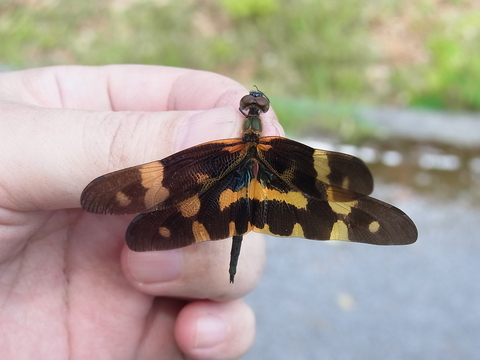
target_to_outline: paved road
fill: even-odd
[[[264,276],[259,286],[247,299],[257,314],[258,329],[255,346],[243,359],[281,360],[322,359],[344,360],[355,359],[383,360],[428,359],[480,359],[480,235],[478,228],[480,209],[471,207],[459,200],[445,205],[432,200],[407,196],[400,199],[389,198],[388,194],[395,193],[394,189],[381,187],[376,196],[394,203],[408,213],[417,224],[420,236],[414,245],[399,247],[384,247],[338,242],[319,242],[301,239],[269,238],[267,264]]]
[[[414,219],[419,231],[419,238],[416,244],[402,247],[383,247],[341,242],[319,242],[301,239],[269,238],[267,264],[264,276],[258,287],[247,299],[256,312],[258,325],[255,346],[243,359],[250,360],[310,360],[314,359],[331,360],[431,360],[456,359],[469,360],[480,359],[480,230],[480,208],[468,204],[472,194],[463,194],[450,201],[422,197],[407,189],[395,185],[381,186],[376,185],[374,196],[398,206]],[[395,109],[370,109],[369,119],[386,134],[399,138],[420,140],[478,149],[480,142],[480,119],[478,115],[447,114]]]

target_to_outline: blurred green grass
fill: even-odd
[[[64,64],[98,65],[116,63],[158,64],[214,71],[231,77],[249,86],[256,84],[272,98],[281,99],[281,104],[272,104],[289,132],[302,132],[302,124],[340,133],[341,137],[358,138],[369,135],[372,131],[351,107],[356,104],[415,106],[449,110],[479,110],[480,94],[478,83],[480,72],[480,11],[467,0],[422,0],[414,1],[376,0],[322,0],[207,0],[195,1],[141,0],[25,1],[0,1],[0,66],[16,69],[37,66]]]

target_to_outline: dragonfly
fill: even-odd
[[[339,240],[379,245],[404,245],[414,243],[418,235],[415,224],[403,211],[389,204],[368,196],[373,190],[373,177],[363,161],[353,156],[337,152],[316,149],[284,137],[276,136],[262,136],[262,115],[270,109],[270,99],[257,88],[240,99],[239,110],[244,117],[241,137],[207,142],[173,154],[163,159],[109,173],[95,179],[85,187],[81,196],[81,207],[90,213],[119,215],[137,214],[128,227],[126,233],[126,243],[132,251],[158,251],[175,249],[206,241],[232,238],[229,268],[229,282],[234,283],[243,237],[250,231],[282,237],[295,237],[316,240]]]

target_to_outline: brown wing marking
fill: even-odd
[[[373,191],[373,178],[367,166],[359,159],[350,155],[340,153],[314,149],[303,144],[282,137],[265,137],[260,139],[259,150],[259,158],[265,166],[293,188],[297,189],[319,200],[342,201],[348,201],[359,198],[369,194]]]
[[[140,214],[132,221],[127,230],[126,237],[127,244],[132,250],[137,251],[166,250],[183,247],[202,241],[223,239],[248,232],[252,227],[249,221],[251,215],[247,199],[247,188],[243,187],[236,191],[238,176],[235,172],[231,172],[220,181],[214,184],[202,194],[196,194],[181,202],[164,207],[163,209]],[[171,203],[167,200],[166,205]]]
[[[84,209],[90,212],[108,214],[132,214],[159,208],[164,201],[169,199],[171,203],[180,202],[195,194],[204,192],[239,163],[245,155],[245,146],[241,139],[230,139],[226,140],[214,141],[193,147],[174,154],[164,159],[116,171],[99,177],[86,186],[81,196],[81,204]]]
[[[301,194],[292,192],[283,195],[283,201],[270,201],[266,199],[258,203],[258,211],[266,216],[262,219],[257,217],[253,219],[253,231],[265,233],[277,236],[300,237],[316,240],[340,240],[381,245],[401,245],[410,244],[416,241],[418,234],[415,225],[407,215],[397,208],[391,205],[370,197],[366,197],[350,202],[337,202],[319,201],[315,199],[307,199],[307,207],[298,206],[301,202],[299,198]]]

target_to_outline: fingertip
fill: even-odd
[[[237,108],[230,106],[225,106],[195,113],[183,119],[177,133],[177,140],[174,147],[174,151],[179,151],[189,147],[210,141],[233,138],[238,138],[242,136],[242,128],[244,120],[244,116],[239,112]],[[284,131],[272,109],[268,113],[263,115],[263,127],[262,136],[284,136]]]
[[[249,306],[242,300],[236,300],[222,303],[210,301],[201,301],[193,302],[185,306],[181,311],[178,317],[175,329],[175,335],[179,348],[188,356],[194,359],[219,359],[223,360],[240,358],[253,344],[255,332],[255,317],[253,312]]]
[[[262,136],[285,136],[285,133],[283,128],[279,122],[277,116],[272,108],[270,108],[270,109],[267,113],[263,115],[262,120],[263,127]]]

